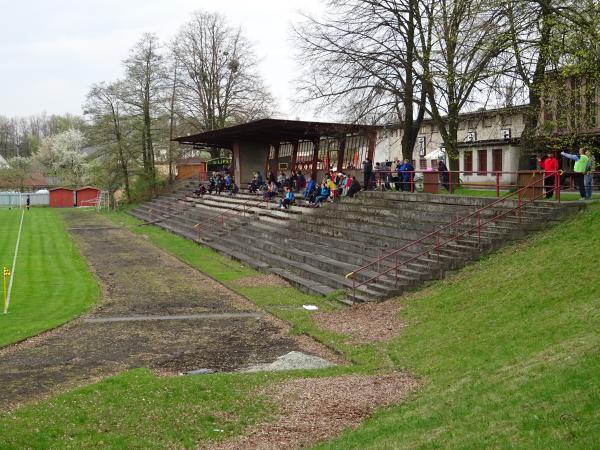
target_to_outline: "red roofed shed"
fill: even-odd
[[[76,190],[76,204],[78,207],[83,206],[96,206],[96,205],[101,193],[101,190],[94,187],[86,186]]]
[[[54,208],[67,207],[74,207],[74,190],[70,188],[60,187],[56,188],[50,189],[50,207]]]

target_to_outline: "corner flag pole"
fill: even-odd
[[[4,308],[4,314],[7,314],[10,302],[12,288],[14,279],[14,275],[19,247],[22,228],[25,211],[23,208],[20,224],[16,245],[15,250],[13,261],[12,268],[9,272],[10,274],[10,278],[7,292],[6,292]],[[5,278],[5,284],[6,282],[6,276]]]

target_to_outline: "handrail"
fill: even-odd
[[[214,228],[209,224],[219,219],[221,227],[221,230],[224,229],[224,218],[226,215],[230,215],[234,216],[242,212],[245,218],[246,210],[255,207],[259,207],[262,203],[266,203],[268,210],[270,207],[270,200],[264,199],[264,197],[261,201],[257,202],[254,200],[249,200],[233,208],[211,217],[205,222],[200,222],[193,226],[197,228],[199,233],[201,228],[210,231]],[[251,207],[247,205],[252,204]]]
[[[480,232],[482,226],[486,225],[503,217],[516,210],[519,210],[519,221],[521,220],[520,211],[522,207],[544,196],[545,192],[537,196],[525,203],[521,202],[521,193],[541,182],[543,187],[543,181],[549,177],[559,178],[559,173],[556,172],[548,175],[544,175],[541,179],[534,180],[518,190],[487,205],[430,233],[395,250],[347,274],[346,278],[352,277],[353,281],[353,294],[354,298],[356,294],[356,289],[374,281],[392,271],[396,270],[396,284],[398,277],[398,268],[415,260],[436,250],[439,262],[440,247],[465,235],[476,229],[478,230],[478,243],[481,239]],[[396,262],[395,266],[363,282],[356,284],[356,274],[365,270],[389,258],[391,256],[396,256]],[[492,208],[502,202],[507,200],[514,195],[518,195],[518,206],[515,207],[482,223],[481,222],[481,212]],[[435,236],[436,240],[435,246],[411,258],[400,263],[398,261],[398,253]],[[459,234],[455,234],[452,238],[440,244],[440,237],[442,232],[450,228],[455,227],[461,223],[475,216],[477,217],[477,225],[470,229]],[[560,186],[557,182],[554,189],[559,196]]]

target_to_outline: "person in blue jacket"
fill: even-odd
[[[309,177],[306,187],[305,191],[303,193],[304,198],[308,200],[310,200],[311,196],[316,188],[316,184],[315,180],[311,177]]]
[[[409,192],[412,191],[412,185],[413,185],[412,181],[414,178],[414,168],[407,158],[405,159],[403,164],[397,168],[398,173],[401,180],[401,190]]]
[[[315,199],[315,200],[312,206],[319,207],[321,206],[321,202],[328,199],[330,194],[330,191],[325,181],[323,181],[319,194]]]
[[[292,204],[295,200],[295,195],[288,185],[285,189],[285,194],[283,199],[280,199],[279,206],[280,209],[288,209],[290,204]]]

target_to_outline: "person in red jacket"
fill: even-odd
[[[552,152],[548,152],[547,158],[541,162],[541,167],[544,172],[544,182],[546,195],[546,199],[552,198],[555,188],[556,174],[558,170],[559,166],[558,160],[554,156]]]

